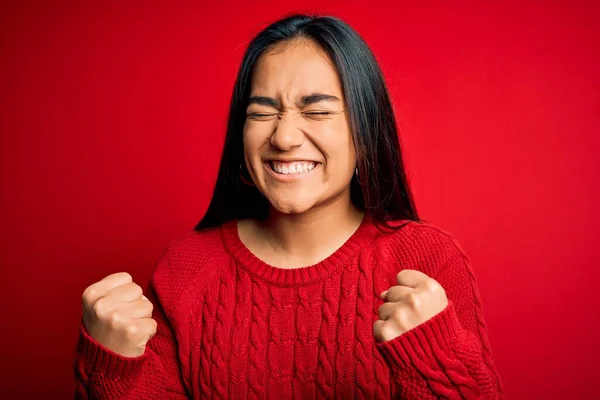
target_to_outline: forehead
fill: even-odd
[[[267,95],[276,96],[280,95],[293,96],[314,92],[325,92],[342,97],[342,90],[339,76],[333,62],[326,52],[315,43],[306,39],[281,44],[260,56],[254,69],[251,85],[251,95]]]

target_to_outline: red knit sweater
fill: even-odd
[[[157,262],[146,295],[154,304],[153,318],[158,322],[157,334],[149,341],[143,356],[130,358],[114,353],[89,336],[82,322],[73,364],[77,386],[77,398],[128,399],[212,398],[225,399],[266,398],[270,399],[357,398],[363,399],[498,398],[502,396],[502,384],[493,362],[476,281],[468,258],[454,237],[434,225],[411,222],[396,232],[381,233],[367,216],[343,246],[326,259],[312,266],[294,269],[275,268],[258,259],[240,242],[235,221],[201,232],[192,231],[172,241]],[[418,269],[438,281],[444,288],[449,300],[447,308],[431,319],[393,340],[381,343],[374,341],[372,330],[381,304],[380,293],[396,284],[396,274],[403,269]]]

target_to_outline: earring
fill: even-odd
[[[248,186],[254,186],[253,182],[252,182],[246,178],[245,178],[243,169],[244,165],[242,162],[239,166],[239,175],[241,182]]]
[[[355,169],[355,171],[356,183],[360,186],[362,186],[359,178],[359,171],[357,166]]]

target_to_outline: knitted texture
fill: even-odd
[[[304,268],[276,268],[257,258],[239,239],[236,220],[217,228],[190,232],[172,241],[158,260],[145,294],[154,304],[153,318],[158,322],[157,333],[148,343],[144,355],[137,357],[124,357],[103,346],[88,334],[82,321],[73,361],[76,384],[76,398],[83,399],[266,399],[356,399],[502,398],[503,387],[493,361],[477,283],[468,257],[452,235],[431,224],[403,221],[393,223],[406,225],[394,232],[378,230],[369,217],[365,217],[358,229],[338,250],[321,262]],[[396,284],[396,274],[404,269],[417,269],[438,281],[445,290],[450,303],[441,313],[393,340],[380,343],[375,341],[372,330],[381,301],[379,294]]]

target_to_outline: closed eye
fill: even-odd
[[[270,117],[277,116],[280,114],[276,113],[251,113],[247,115],[248,117],[259,118],[265,118]],[[322,112],[305,112],[302,114],[313,116],[328,116],[334,114],[333,112],[329,112],[326,111]]]
[[[316,120],[321,120],[328,119],[328,117],[337,113],[325,111],[316,111],[312,112],[308,112],[302,113],[309,118],[312,118]]]
[[[255,117],[259,118],[264,117],[270,117],[278,115],[277,113],[251,113],[246,116],[251,117]]]

